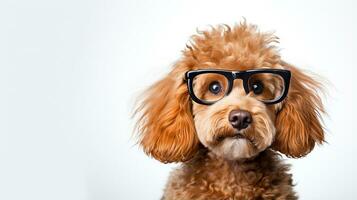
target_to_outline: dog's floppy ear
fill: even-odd
[[[184,73],[187,68],[184,62],[179,62],[171,72],[165,77],[150,87],[146,92],[137,109],[136,114],[139,115],[139,119],[137,123],[137,127],[140,135],[139,141],[145,153],[164,163],[185,161],[190,159],[197,151],[199,142],[195,132],[193,117],[191,111],[191,103],[189,99],[188,89],[184,80]]]
[[[296,68],[282,61],[281,65],[286,69],[290,70],[292,74],[290,87],[288,96],[283,103],[281,111],[278,113],[275,124],[277,129],[276,137],[273,146],[274,149],[279,151],[290,157],[294,157],[296,158],[304,156],[310,152],[314,147],[316,142],[320,144],[324,141],[324,131],[321,122],[321,115],[324,111],[323,105],[318,93],[320,89],[320,84],[315,80]]]

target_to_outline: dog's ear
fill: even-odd
[[[290,157],[298,158],[306,155],[313,149],[316,143],[321,144],[324,140],[324,131],[321,122],[321,115],[324,111],[323,105],[318,93],[322,86],[315,80],[296,68],[282,61],[281,65],[286,69],[290,70],[292,74],[290,87],[288,96],[283,103],[282,108],[278,114],[275,123],[277,130],[276,137],[273,146],[274,149],[279,151]]]
[[[137,126],[140,136],[139,141],[145,153],[164,163],[175,162],[180,162],[189,160],[197,151],[199,142],[195,132],[195,130],[187,86],[184,80],[184,74],[187,68],[183,62],[176,64],[175,68],[164,78],[153,85],[145,93],[136,111],[139,116]]]

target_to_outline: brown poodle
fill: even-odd
[[[137,109],[138,121],[139,142],[147,154],[164,163],[181,162],[180,166],[171,173],[162,199],[206,199],[297,199],[293,186],[292,176],[288,172],[290,167],[282,161],[279,152],[294,158],[305,156],[314,148],[315,143],[322,143],[324,139],[324,131],[321,124],[320,114],[324,112],[323,106],[319,96],[320,84],[300,70],[282,60],[276,46],[278,38],[272,34],[259,32],[255,26],[244,22],[231,28],[226,25],[220,25],[192,36],[192,41],[183,52],[182,56],[168,75],[150,87],[145,94]]]

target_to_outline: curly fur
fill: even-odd
[[[147,90],[137,108],[136,113],[138,117],[137,128],[139,135],[139,142],[145,153],[164,163],[175,162],[182,162],[179,168],[172,172],[165,190],[163,199],[298,199],[293,190],[292,178],[289,172],[289,166],[283,163],[277,152],[296,158],[304,156],[312,150],[316,143],[321,144],[324,140],[324,132],[321,123],[320,115],[324,110],[318,92],[320,88],[320,84],[304,72],[282,60],[277,49],[278,38],[272,34],[259,32],[257,27],[244,22],[231,28],[226,25],[220,25],[207,31],[200,31],[192,37],[191,44],[183,51],[183,55],[175,65],[170,73]],[[184,77],[185,71],[206,68],[241,70],[264,68],[289,69],[292,74],[289,94],[283,102],[273,105],[266,105],[250,97],[247,97],[240,87],[238,80],[234,87],[234,92],[217,103],[210,106],[196,104],[190,100]],[[232,134],[232,128],[227,122],[227,114],[231,109],[244,109],[252,113],[255,122],[246,131],[246,136],[254,139],[254,146],[250,145],[246,142],[235,143],[228,139],[221,141],[215,140],[221,136]]]
[[[211,153],[205,152],[201,152],[192,160],[179,167],[179,168],[172,172],[165,190],[163,199],[195,199],[199,200],[214,199],[269,199],[273,200],[292,199],[296,199],[297,197],[292,189],[292,176],[288,174],[289,166],[282,163],[279,154],[269,150],[262,153],[253,160],[242,162],[224,160]]]

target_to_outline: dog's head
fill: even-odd
[[[224,25],[213,28],[208,31],[200,32],[192,38],[192,43],[184,52],[182,57],[167,76],[149,88],[137,109],[139,117],[137,125],[140,136],[140,143],[146,153],[163,162],[173,162],[186,161],[193,157],[199,148],[203,147],[226,159],[234,160],[251,158],[270,147],[291,157],[301,157],[309,153],[314,147],[315,143],[321,143],[325,140],[323,130],[320,120],[320,113],[324,111],[321,101],[318,95],[319,83],[301,71],[285,62],[281,59],[275,46],[278,38],[271,34],[261,33],[254,26],[242,23],[232,28]]]

